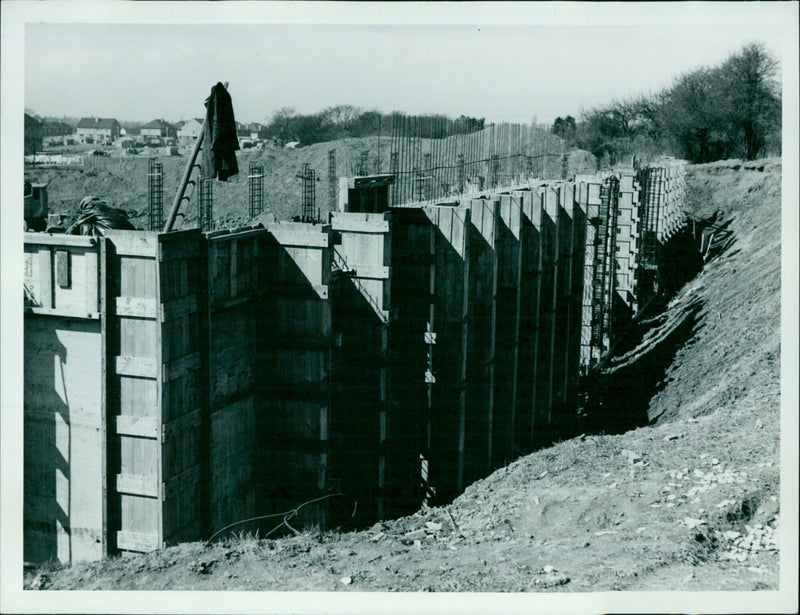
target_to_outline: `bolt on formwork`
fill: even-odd
[[[214,226],[213,213],[213,179],[201,178],[198,185],[199,189],[199,199],[198,224],[201,229],[205,231],[213,230]]]
[[[301,218],[301,222],[312,222],[316,221],[316,202],[315,187],[316,175],[315,170],[310,167],[310,163],[304,163],[301,172],[297,177],[302,180],[302,190],[301,205],[302,209]]]
[[[328,184],[329,206],[329,211],[335,211],[337,208],[337,194],[336,190],[337,188],[336,165],[336,149],[332,149],[328,151]]]
[[[251,219],[263,212],[263,193],[264,173],[263,166],[251,161],[249,165],[248,181],[249,195],[249,216]]]
[[[163,165],[154,158],[150,158],[148,169],[148,229],[152,231],[155,230],[161,230],[163,226]]]

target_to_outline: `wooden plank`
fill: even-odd
[[[331,228],[335,231],[356,233],[379,234],[389,233],[389,223],[388,214],[373,214],[366,218],[367,214],[359,213],[333,212],[331,218]]]
[[[98,242],[96,237],[89,236],[71,235],[56,233],[52,234],[48,233],[30,233],[26,232],[24,235],[24,245],[49,245],[60,246],[83,247],[87,248],[96,246]]]
[[[175,497],[176,493],[180,491],[184,491],[189,487],[197,485],[200,482],[201,472],[199,465],[194,465],[181,473],[170,478],[161,485],[161,500],[165,501]]]
[[[91,252],[87,251],[84,255],[85,273],[85,291],[86,309],[90,312],[95,312],[99,311],[99,296],[98,292],[99,284],[99,256],[97,252]]]
[[[127,551],[144,552],[150,552],[162,548],[157,534],[149,534],[126,531],[117,531],[116,536],[117,547],[121,550]]]
[[[32,306],[25,306],[24,311],[31,314],[46,316],[59,316],[73,318],[96,320],[100,319],[100,313],[96,311],[90,312],[85,312],[73,307],[65,308],[48,308]]]
[[[130,376],[157,379],[158,372],[156,360],[152,358],[127,356],[118,356],[114,358],[114,373],[120,376]]]
[[[291,231],[272,227],[267,230],[283,248],[288,246],[305,247],[328,248],[330,241],[329,235],[326,233],[317,233],[297,231]]]
[[[162,443],[174,438],[185,432],[200,426],[202,421],[202,408],[197,408],[161,425],[161,439]]]
[[[109,555],[108,538],[109,516],[108,512],[109,478],[110,474],[108,470],[109,436],[110,429],[108,423],[109,411],[109,358],[111,354],[109,350],[109,328],[108,299],[109,289],[114,287],[113,282],[109,284],[109,241],[104,237],[100,239],[98,256],[94,262],[99,274],[99,289],[99,295],[96,295],[96,304],[102,315],[101,320],[101,360],[100,385],[101,405],[100,409],[102,421],[100,430],[100,437],[102,445],[101,464],[102,529],[100,539],[101,556],[105,557]],[[91,268],[87,262],[87,281],[92,279],[89,274]]]
[[[160,433],[158,419],[151,417],[123,415],[115,416],[115,425],[117,435],[131,436],[153,438],[158,438]]]
[[[60,288],[69,288],[71,285],[71,274],[70,270],[71,262],[71,257],[69,252],[65,250],[56,250],[55,254],[56,276],[56,282]]]
[[[161,239],[158,249],[158,260],[162,263],[171,261],[197,257],[200,252],[200,236],[193,238],[184,236],[183,241],[166,242]]]
[[[199,352],[195,352],[173,360],[168,363],[162,365],[162,381],[171,381],[189,372],[200,368],[201,363]]]
[[[247,238],[260,237],[266,234],[266,229],[262,228],[246,227],[239,229],[225,229],[209,232],[205,234],[206,238],[210,240],[214,243],[218,240],[225,241],[235,236],[236,239],[243,239]]]
[[[196,294],[191,294],[160,304],[159,318],[163,321],[169,321],[186,314],[198,312],[198,300]]]
[[[52,257],[52,253],[49,247],[39,247],[39,290],[40,294],[39,301],[41,307],[48,308],[54,308],[53,295]]]
[[[152,476],[148,476],[125,474],[116,474],[115,488],[118,493],[121,493],[145,497],[156,498],[159,496],[159,488],[157,483]]]
[[[229,262],[229,289],[230,297],[233,298],[237,296],[237,280],[238,252],[237,248],[238,244],[236,239],[232,239],[229,244],[230,255]]]
[[[139,231],[129,231],[113,230],[107,232],[107,236],[113,245],[115,253],[119,256],[155,257],[157,250],[157,235],[153,233],[147,233]]]
[[[146,318],[155,318],[157,313],[156,302],[155,298],[125,297],[116,297],[114,303],[114,314],[118,316]]]

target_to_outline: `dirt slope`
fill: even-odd
[[[373,165],[380,148],[381,168],[385,172],[390,165],[389,139],[384,136],[379,142],[378,137],[354,138],[315,144],[297,149],[269,148],[261,150],[249,149],[236,152],[240,171],[226,182],[213,182],[214,214],[218,229],[247,223],[249,210],[248,171],[251,161],[264,166],[264,208],[283,220],[301,214],[301,181],[297,176],[305,162],[316,171],[316,203],[323,217],[335,201],[330,198],[328,178],[328,151],[336,150],[336,177],[354,175],[353,166],[363,151],[369,151],[370,161]],[[26,165],[25,174],[31,181],[47,183],[51,211],[67,214],[74,222],[79,202],[85,196],[94,195],[104,199],[111,205],[124,209],[135,226],[141,229],[147,228],[148,158],[116,155],[109,158],[99,157],[90,159],[92,168],[76,167],[45,168]],[[190,153],[182,149],[182,156],[158,157],[164,168],[164,207],[168,210],[176,193]],[[570,173],[592,173],[596,167],[595,159],[588,151],[576,150],[570,153],[568,168]],[[198,199],[196,194],[184,207],[187,226],[195,225]],[[561,176],[561,162],[558,158],[548,161],[549,177]],[[191,195],[192,187],[186,193]]]
[[[471,486],[448,507],[430,509],[356,533],[308,533],[279,540],[227,539],[208,546],[197,542],[146,555],[63,569],[31,571],[25,575],[27,587],[62,589],[213,589],[561,592],[620,590],[749,590],[778,588],[779,462],[779,350],[780,161],[771,161],[758,170],[725,164],[690,167],[690,208],[701,215],[719,208],[729,218],[737,241],[673,299],[672,310],[699,296],[703,306],[692,339],[676,355],[665,383],[648,408],[657,423],[621,434],[576,437],[522,458]]]

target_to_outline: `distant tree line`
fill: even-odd
[[[269,120],[265,131],[267,136],[282,144],[297,141],[304,145],[341,139],[391,134],[393,114],[383,114],[374,110],[366,110],[350,105],[335,105],[313,114],[298,114],[293,107],[285,107],[276,111]],[[405,136],[440,137],[446,134],[469,133],[483,129],[486,120],[462,116],[454,120],[439,114],[414,116],[416,121],[408,127]],[[446,128],[449,121],[450,129]]]
[[[718,67],[700,69],[680,75],[671,86],[651,96],[643,96],[592,109],[582,114],[574,129],[570,129],[570,118],[557,118],[550,130],[576,145],[613,164],[622,158],[634,154],[672,154],[697,163],[729,158],[741,158],[749,160],[769,154],[779,154],[781,139],[781,99],[777,60],[761,43],[751,43],[732,55]]]

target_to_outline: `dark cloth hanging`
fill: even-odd
[[[211,88],[211,93],[205,104],[207,109],[204,130],[204,141],[202,149],[202,173],[204,178],[216,178],[223,181],[239,172],[235,152],[239,147],[235,121],[231,97],[221,82]]]

